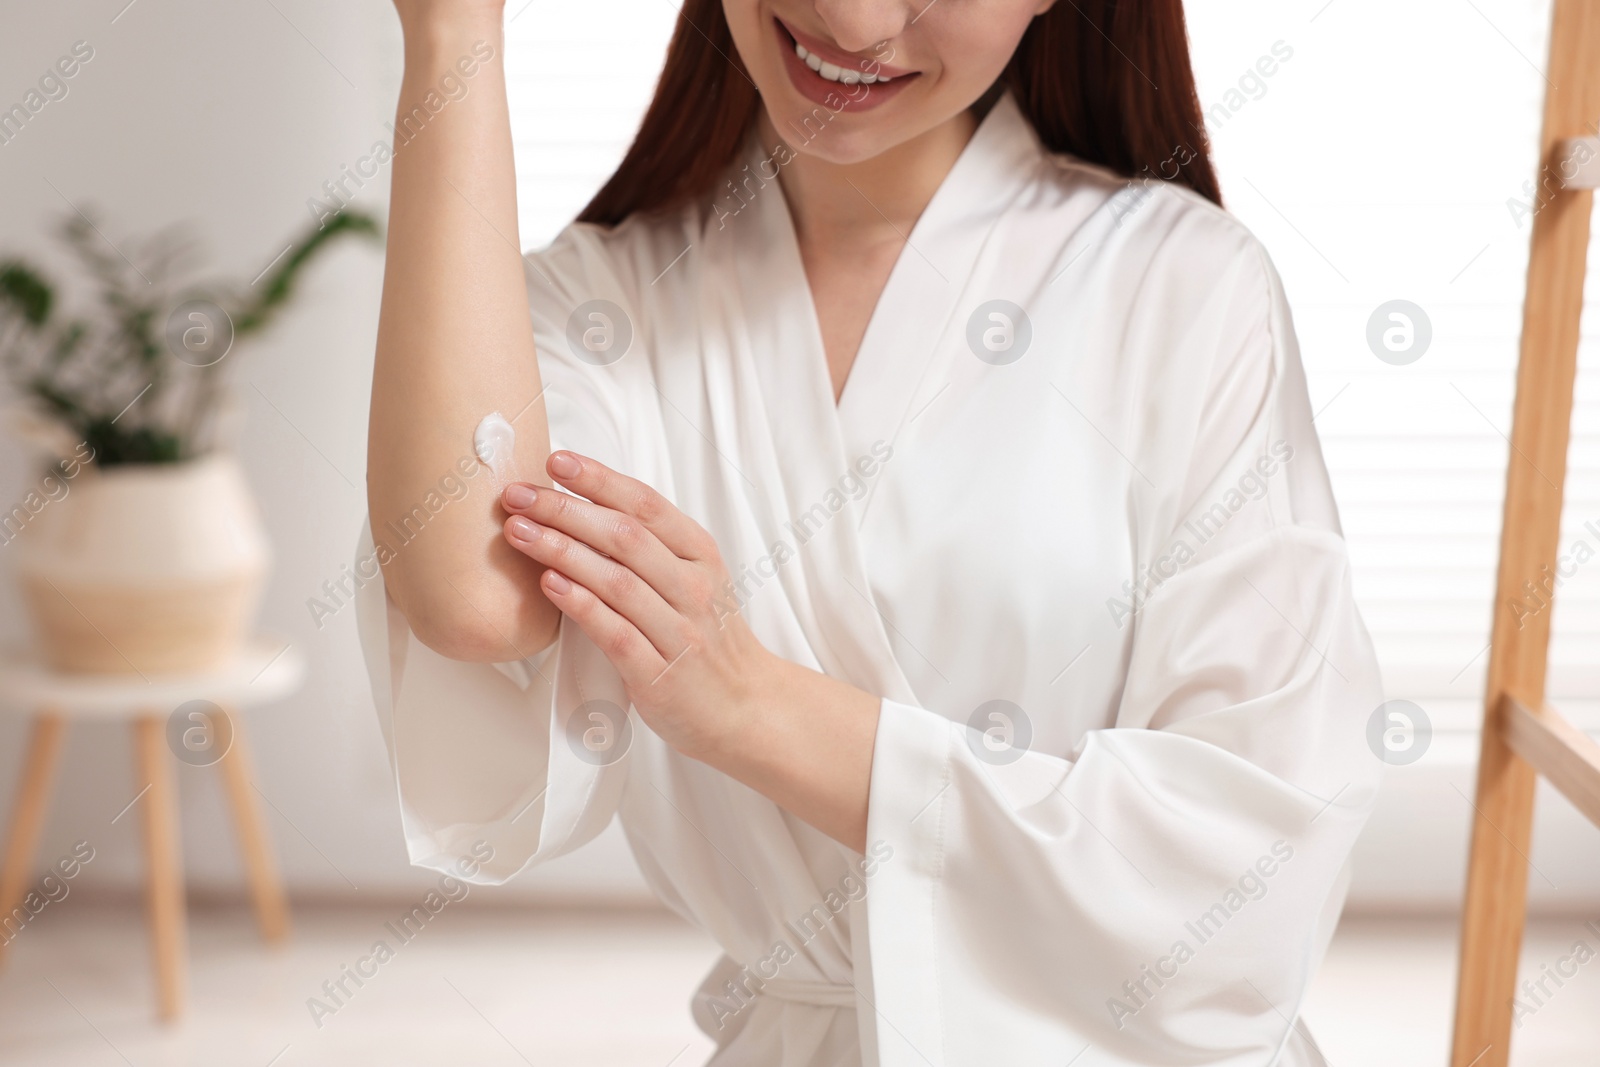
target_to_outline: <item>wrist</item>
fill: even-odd
[[[780,744],[785,711],[782,702],[791,692],[794,681],[785,669],[796,666],[762,648],[759,653],[759,667],[744,676],[741,690],[732,701],[717,730],[703,740],[693,757],[740,779],[759,767],[774,746]]]
[[[483,61],[498,58],[503,51],[503,9],[497,5],[487,8],[475,8],[467,12],[435,13],[431,11],[401,19],[405,62],[409,73],[432,74],[437,67],[454,65],[462,57],[471,57]]]
[[[868,801],[881,699],[840,680],[773,655],[771,667],[752,672],[749,698],[735,703],[717,740],[695,757],[758,792],[827,835],[859,852],[864,850]]]

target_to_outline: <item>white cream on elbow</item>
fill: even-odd
[[[503,483],[508,480],[513,470],[515,434],[511,424],[498,412],[492,412],[480,421],[474,433],[474,451],[479,461],[489,468],[496,480]]]

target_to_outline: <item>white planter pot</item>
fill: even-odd
[[[256,505],[239,465],[231,456],[215,455],[188,462],[86,469],[63,483],[69,491],[42,508],[16,539],[20,579],[42,649],[52,666],[67,671],[152,674],[204,670],[224,664],[248,634],[270,563],[270,550]]]

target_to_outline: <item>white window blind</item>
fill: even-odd
[[[510,0],[507,10],[507,74],[518,180],[519,226],[524,247],[542,247],[583,208],[616,167],[637,130],[661,69],[679,6],[672,0],[590,0],[579,5]]]
[[[1271,79],[1246,80],[1246,102],[1212,133],[1227,205],[1265,241],[1286,280],[1319,427],[1354,563],[1358,598],[1379,651],[1389,695],[1422,703],[1438,727],[1476,728],[1485,675],[1531,220],[1526,184],[1534,178],[1545,80],[1550,4],[1525,0],[1426,0],[1400,5],[1369,0],[1322,0],[1290,4],[1215,0],[1190,6],[1202,101],[1224,100],[1259,56],[1280,38],[1295,51]],[[1585,319],[1561,546],[1573,556],[1555,599],[1551,699],[1590,727],[1600,726],[1594,701],[1600,689],[1600,360],[1591,312]],[[1432,344],[1414,363],[1393,366],[1376,357],[1366,339],[1368,319],[1379,306],[1401,298],[1421,307],[1431,323]],[[1590,295],[1600,259],[1591,256]]]
[[[1484,680],[1530,220],[1509,205],[1529,202],[1542,102],[1550,5],[1528,0],[1190,0],[1189,20],[1199,86],[1227,204],[1269,248],[1288,287],[1324,448],[1355,566],[1358,597],[1378,648],[1390,696],[1417,700],[1440,728],[1475,729]],[[511,3],[508,61],[523,243],[541,245],[582,207],[619,161],[649,100],[677,11],[671,0],[597,0],[580,6]],[[1585,320],[1561,549],[1575,552],[1555,606],[1551,697],[1584,725],[1600,728],[1600,356],[1592,314]],[[1383,362],[1367,345],[1368,320],[1380,304],[1408,300],[1424,311],[1433,335],[1424,355],[1406,366]]]

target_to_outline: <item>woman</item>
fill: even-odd
[[[1296,1014],[1343,901],[1346,857],[1372,803],[1378,766],[1364,735],[1381,692],[1319,450],[1283,287],[1259,243],[1219,207],[1188,60],[1180,0],[939,0],[689,0],[653,104],[618,173],[553,245],[520,261],[497,0],[398,0],[407,43],[401,119],[456,71],[472,81],[397,152],[368,456],[371,534],[359,549],[383,570],[363,591],[361,627],[413,862],[494,883],[589,841],[616,815],[658,896],[725,949],[693,1001],[720,1065],[1312,1064],[1321,1060]]]

